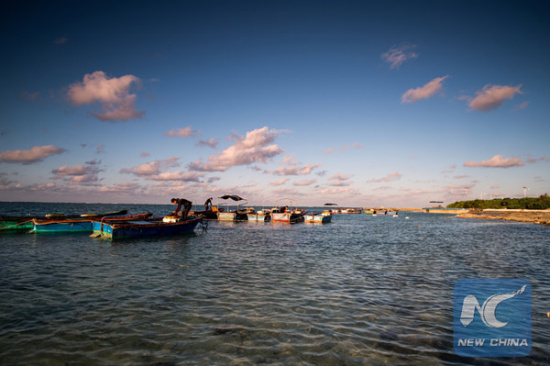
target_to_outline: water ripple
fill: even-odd
[[[358,215],[337,216],[330,225],[278,225],[251,223],[230,224],[210,222],[207,231],[179,238],[138,240],[113,244],[83,236],[52,236],[10,235],[0,236],[0,357],[1,365],[202,365],[236,365],[268,364],[279,365],[417,365],[478,364],[488,365],[549,364],[550,354],[547,347],[550,334],[546,314],[550,300],[550,280],[546,274],[550,260],[548,228],[522,224],[506,224],[409,213],[410,219]],[[462,359],[453,352],[453,285],[459,278],[527,278],[533,287],[533,352],[527,359]]]

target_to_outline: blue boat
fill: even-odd
[[[128,212],[125,210],[106,214],[84,214],[79,217],[68,218],[58,214],[52,214],[44,218],[36,218],[32,219],[33,225],[32,233],[39,234],[75,233],[91,233],[93,229],[92,221],[97,220],[131,220],[144,219],[152,216],[152,213],[144,213],[132,215],[123,215]]]
[[[195,228],[202,218],[191,218],[183,220],[181,217],[173,216],[165,216],[167,217],[143,220],[117,221],[113,222],[107,221],[93,221],[93,232],[92,237],[99,237],[107,239],[114,240],[143,237],[151,237],[168,236],[192,232]]]

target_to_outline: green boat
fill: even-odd
[[[68,225],[63,228],[56,231],[70,231],[74,228],[78,229],[83,223],[88,223],[91,232],[91,220],[106,217],[121,216],[127,214],[127,210],[120,210],[120,211],[101,213],[92,213],[77,215],[66,215],[59,213],[51,213],[41,217],[35,216],[6,216],[0,215],[0,234],[36,232],[36,222],[40,222],[47,231],[55,227],[47,224],[57,223],[67,221],[68,221],[77,225],[69,225],[71,229],[67,229]]]
[[[30,232],[33,228],[33,220],[32,222],[33,217],[27,216],[0,216],[0,233],[19,233]]]

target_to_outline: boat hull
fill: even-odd
[[[291,223],[299,223],[304,221],[304,215],[302,214],[288,213],[273,213],[271,214],[272,218],[272,222]]]
[[[115,240],[144,237],[152,237],[171,236],[191,232],[193,231],[202,218],[196,218],[192,219],[173,223],[168,223],[160,221],[136,221],[114,222],[107,222],[93,221],[93,235],[107,239]]]
[[[307,223],[322,223],[320,224],[330,223],[332,219],[332,215],[307,215],[307,213],[304,217],[304,221]]]
[[[21,233],[30,232],[33,228],[33,223],[31,218],[18,218],[14,217],[10,218],[2,217],[0,220],[0,233]]]
[[[218,221],[245,221],[248,219],[247,214],[242,214],[235,212],[218,212]]]
[[[121,216],[97,217],[86,216],[81,218],[69,219],[33,219],[33,225],[32,232],[39,234],[70,233],[92,233],[93,229],[93,220],[116,221],[138,219],[144,219],[151,216],[151,213],[143,213],[141,214]]]
[[[247,214],[248,220],[248,221],[265,222],[271,221],[271,216],[272,215],[268,214],[258,212],[256,213],[251,213]]]
[[[73,233],[92,232],[92,220],[58,220],[54,221],[44,220],[33,220],[33,232],[38,234],[57,233]]]

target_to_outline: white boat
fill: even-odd
[[[217,213],[217,217],[218,221],[244,221],[248,220],[247,213],[247,209],[239,209],[240,201],[245,201],[247,200],[237,195],[225,195],[217,198],[226,200],[230,199],[237,202],[237,210],[232,210],[234,211],[229,210],[229,205],[227,205],[227,210],[223,210],[219,209]]]
[[[265,210],[256,211],[247,213],[248,221],[266,222],[271,221],[271,210],[267,210],[263,209]]]
[[[283,206],[277,206],[271,209],[271,216],[272,222],[295,223],[304,222],[304,215],[308,212],[304,209],[295,208],[291,208],[292,200],[285,198],[284,199],[280,199],[277,201],[285,200],[289,200],[289,205]]]
[[[331,210],[324,210],[323,212],[313,213],[304,215],[304,221],[307,223],[330,223],[332,219],[332,214]]]

